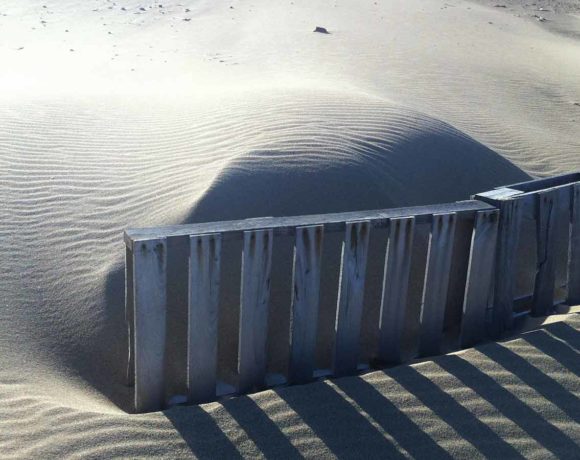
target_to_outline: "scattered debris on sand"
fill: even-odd
[[[326,34],[330,34],[330,33],[325,27],[317,26],[316,27],[313,32]]]

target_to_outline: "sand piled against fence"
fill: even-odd
[[[174,426],[163,413],[127,418],[120,409],[128,404],[128,391],[123,385],[125,330],[123,325],[122,230],[129,226],[163,225],[204,219],[309,213],[421,204],[463,199],[474,193],[536,174],[552,174],[579,169],[580,70],[578,41],[544,28],[544,23],[523,20],[498,8],[486,8],[470,3],[427,0],[358,3],[294,1],[279,7],[267,2],[163,2],[162,6],[135,2],[7,1],[0,6],[0,85],[0,375],[0,449],[3,455],[23,457],[69,448],[69,453],[102,454],[109,448],[128,455],[169,453],[171,448],[186,449],[178,430],[194,442],[232,437],[236,448],[225,442],[222,449],[253,449],[269,429],[232,433],[240,423],[222,415],[230,406],[179,410]],[[300,426],[292,442],[314,455],[337,440],[312,441],[313,422],[264,395],[272,419],[282,427]],[[323,399],[309,410],[340,412],[342,403]],[[445,423],[437,421],[429,429],[446,433]],[[316,25],[327,27],[331,34],[312,33]],[[244,411],[245,399],[231,411]]]

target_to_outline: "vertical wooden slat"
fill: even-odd
[[[353,374],[357,370],[361,321],[363,308],[364,290],[370,226],[368,221],[360,222],[347,222],[343,245],[337,311],[335,325],[335,345],[333,371],[335,376]]]
[[[496,254],[496,264],[494,286],[494,302],[489,330],[490,335],[495,338],[499,337],[505,331],[513,328],[513,313],[515,293],[516,271],[516,261],[520,229],[522,204],[518,198],[502,200],[498,202],[500,213]]]
[[[133,261],[133,249],[126,245],[125,266],[125,318],[127,326],[128,338],[128,351],[127,374],[127,386],[133,386],[135,381],[134,344],[134,308]]]
[[[493,275],[498,228],[499,214],[498,209],[488,211],[479,211],[476,215],[472,237],[466,286],[463,305],[463,313],[461,322],[460,341],[460,346],[464,348],[472,346],[485,338],[485,321],[486,312],[492,299],[493,287]]]
[[[570,243],[568,280],[568,296],[567,303],[570,305],[580,305],[580,183],[577,183],[572,186],[571,213]]]
[[[166,269],[167,251],[165,238],[142,241],[135,241],[133,249],[134,293],[135,310],[134,315],[135,384],[135,408],[137,412],[146,412],[160,410],[164,405],[164,360],[166,336]]]
[[[322,225],[301,227],[296,228],[296,236],[293,277],[292,310],[289,377],[290,383],[303,383],[312,379],[315,361],[315,353],[320,291],[320,272],[324,229]]]
[[[239,393],[246,393],[255,389],[263,388],[265,384],[266,366],[266,346],[271,264],[273,241],[273,232],[270,228],[265,230],[244,231],[244,242],[242,268],[242,278],[238,360],[239,384]]]
[[[547,190],[538,192],[535,197],[536,198],[535,209],[537,244],[537,254],[536,273],[531,311],[533,316],[544,316],[548,314],[552,311],[554,302],[555,278],[556,237],[557,233],[556,225],[557,219],[559,190]]]
[[[221,234],[190,236],[189,279],[188,330],[188,401],[196,403],[206,402],[214,400],[216,395],[217,371],[218,306],[220,280]]]
[[[415,223],[414,217],[392,219],[390,223],[388,244],[386,254],[379,325],[379,344],[378,357],[382,362],[397,363],[401,361],[401,343],[405,320],[411,263]]]
[[[449,275],[457,216],[453,213],[433,215],[431,234],[430,238],[421,311],[419,352],[420,356],[432,355],[440,352],[444,318],[449,280]]]

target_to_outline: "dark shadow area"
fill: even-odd
[[[286,459],[303,458],[298,451],[289,441],[279,428],[253,400],[248,397],[241,397],[226,401],[222,405],[252,440],[257,446],[266,458],[282,458]]]
[[[527,342],[538,349],[545,354],[551,357],[577,376],[580,376],[580,355],[572,348],[560,340],[552,336],[544,330],[540,330],[529,334],[525,334],[522,338]],[[577,331],[576,334],[580,335]]]
[[[547,329],[551,335],[552,335],[563,341],[568,345],[573,348],[580,353],[580,332],[564,322],[560,322],[549,325]]]
[[[276,143],[249,150],[228,162],[210,187],[192,204],[190,214],[179,222],[165,222],[165,224],[185,224],[268,216],[290,216],[422,205],[468,199],[470,195],[505,184],[529,180],[528,175],[492,150],[449,125],[438,121],[428,130],[410,127],[406,135],[397,137],[394,143],[390,136],[389,117],[371,138],[365,130],[358,132],[356,123],[346,136],[340,132],[292,145]],[[85,361],[90,360],[95,364],[82,376],[123,410],[130,410],[131,401],[126,400],[132,389],[126,386],[127,350],[127,329],[124,318],[124,290],[123,245],[120,241],[118,264],[108,275],[104,289],[104,304],[99,303],[102,330],[81,354]],[[168,353],[167,370],[168,395],[184,392],[184,374],[186,331],[184,308],[187,299],[184,273],[185,261],[180,241],[168,241],[168,254],[176,263],[168,262]],[[222,288],[220,294],[219,341],[218,350],[220,379],[235,385],[236,369],[239,290],[240,253],[224,245],[222,256]],[[275,283],[271,292],[270,337],[284,337],[288,328],[289,289],[286,283]],[[322,322],[334,316],[336,289],[333,281],[331,294],[322,287],[319,317]],[[278,356],[269,356],[269,364],[276,372],[283,369],[282,361],[287,353],[286,339],[271,342],[270,350]],[[316,351],[320,362],[327,362],[332,344],[333,320]],[[273,267],[272,279],[282,279],[278,274],[288,274],[292,259],[290,250],[288,256],[278,257]],[[376,282],[376,292],[366,293],[367,299],[380,299],[380,283]],[[364,314],[378,318],[379,300]],[[333,259],[325,250],[322,264],[332,263]],[[334,277],[333,269],[327,266],[322,275]],[[432,182],[439,184],[435,191],[431,186]],[[333,241],[329,234],[326,243]]]
[[[571,458],[578,453],[578,445],[555,426],[507,390],[503,388],[500,384],[473,365],[457,356],[443,356],[436,361],[445,370],[457,378],[465,385],[469,387],[491,404],[504,416],[510,419],[521,428],[532,438],[559,458]]]
[[[366,412],[414,458],[443,459],[453,458],[406,415],[370,384],[361,378],[337,379],[334,383],[351,398]]]
[[[187,444],[192,453],[198,458],[215,459],[241,459],[242,457],[236,448],[224,434],[209,414],[202,409],[196,406],[184,407],[178,406],[163,412],[163,413],[179,433]]]
[[[523,458],[523,456],[474,415],[439,387],[412,367],[403,366],[389,372],[389,376],[417,398],[426,406],[456,431],[463,438],[472,444],[487,458]]]
[[[580,400],[556,381],[544,373],[520,356],[508,349],[495,343],[491,343],[479,349],[480,352],[506,369],[558,407],[570,417],[574,422],[580,423]]]
[[[302,419],[338,458],[404,458],[392,443],[388,440],[374,427],[346,400],[326,383],[313,383],[308,386],[308,391],[296,391],[281,389],[276,392]]]

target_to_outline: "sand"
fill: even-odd
[[[126,336],[123,322],[122,231],[129,226],[162,225],[216,219],[369,209],[460,200],[498,185],[580,169],[580,70],[577,10],[551,2],[550,21],[540,22],[521,4],[524,14],[487,4],[461,1],[296,2],[168,2],[158,3],[7,0],[0,5],[0,239],[0,457],[148,455],[214,454],[277,454],[287,454],[348,453],[343,441],[356,438],[327,432],[326,414],[341,414],[355,426],[367,416],[336,398],[336,384],[324,383],[218,404],[135,417],[124,413],[130,397],[123,381]],[[473,436],[460,432],[455,440],[448,437],[459,428],[452,421],[423,413],[402,388],[378,383],[381,393],[401,411],[419,411],[414,425],[453,455],[488,454]],[[507,414],[498,427],[516,450],[541,457],[554,446],[534,443]],[[575,443],[578,437],[563,418],[525,389],[515,393]],[[406,440],[386,448],[384,420],[361,426],[370,448],[413,449]],[[577,383],[573,374],[561,372],[559,385],[570,390]],[[475,401],[471,409],[493,419],[501,415]],[[425,365],[401,369],[423,369],[434,379],[439,370]],[[473,363],[496,377],[476,353]],[[541,368],[550,358],[533,351]],[[245,420],[254,404],[259,407],[250,423]],[[327,27],[329,34],[312,33],[316,26]],[[281,434],[290,441],[265,442]],[[295,407],[279,398],[287,392]]]

